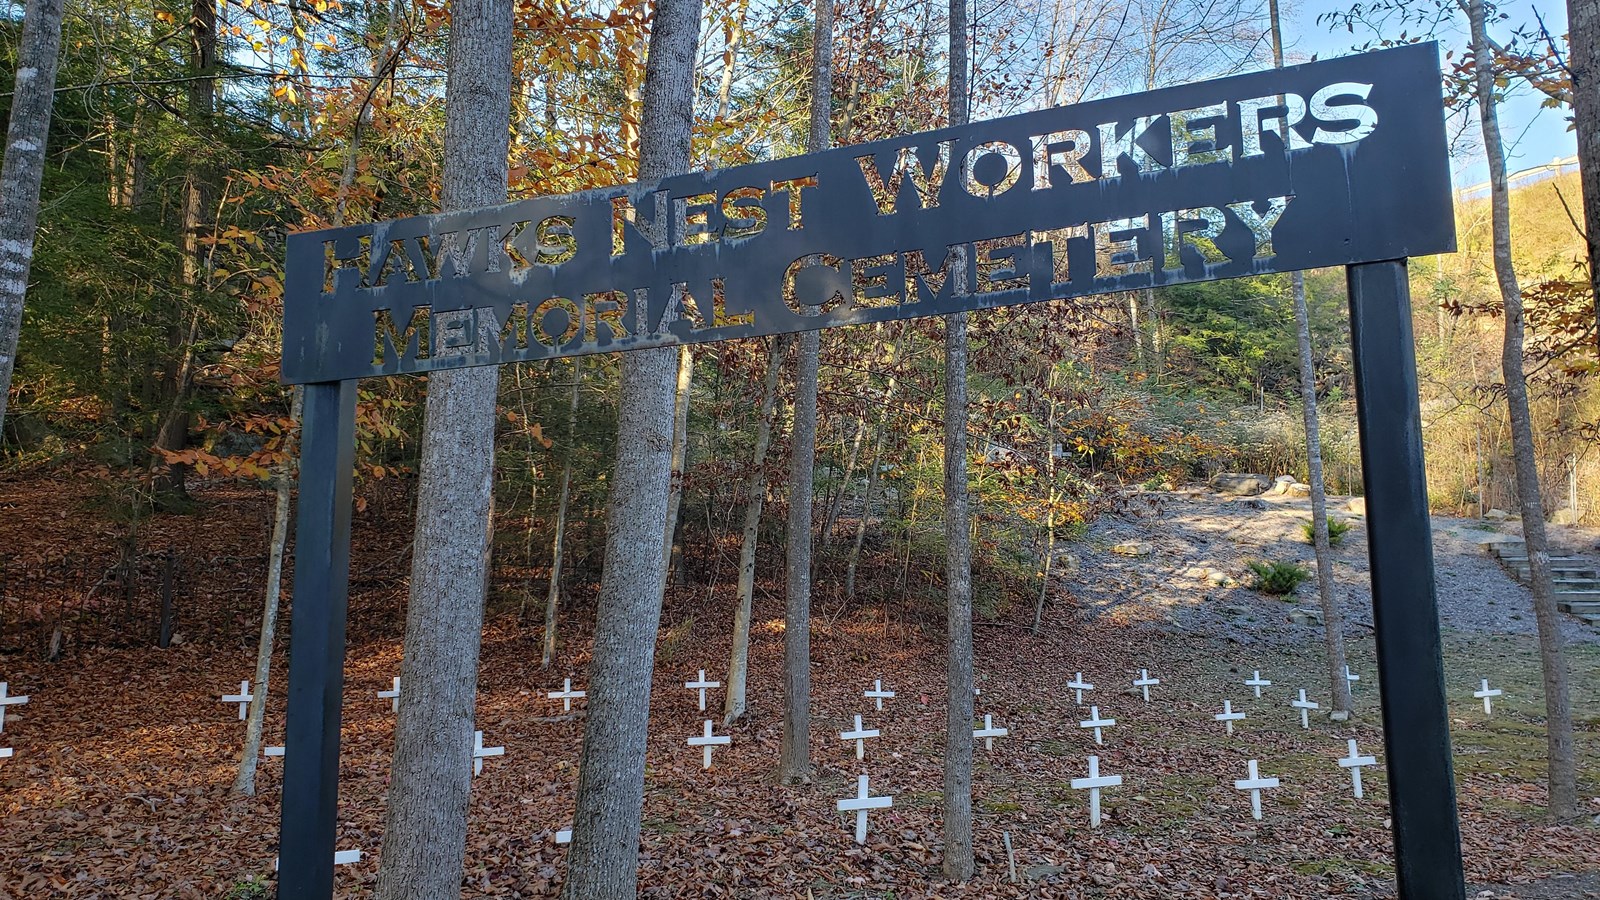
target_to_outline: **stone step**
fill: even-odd
[[[1600,627],[1600,615],[1589,615],[1581,614],[1576,617],[1590,626]]]
[[[1499,557],[1499,560],[1506,565],[1520,565],[1524,566],[1528,565],[1530,559],[1525,555],[1517,555],[1513,556],[1505,556]],[[1564,563],[1575,563],[1580,561],[1579,557],[1573,556],[1550,556],[1550,562],[1554,565],[1558,565]]]
[[[1572,601],[1558,601],[1558,609],[1562,612],[1577,615],[1600,615],[1600,600]]]

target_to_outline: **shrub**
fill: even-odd
[[[270,885],[265,881],[253,878],[235,883],[224,897],[224,900],[271,900]]]
[[[1281,596],[1291,594],[1304,581],[1310,577],[1310,572],[1299,564],[1286,561],[1275,561],[1268,563],[1254,561],[1247,563],[1248,567],[1255,577],[1253,588],[1264,593]]]
[[[1328,521],[1328,533],[1330,546],[1337,547],[1341,545],[1346,534],[1354,528],[1353,522],[1349,520],[1330,517]],[[1314,522],[1309,519],[1300,526],[1307,544],[1314,544]]]

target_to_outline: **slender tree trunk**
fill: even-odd
[[[845,590],[847,598],[854,598],[855,578],[873,505],[875,489],[880,478],[880,471],[888,433],[888,421],[898,383],[897,373],[906,335],[910,328],[902,328],[889,361],[890,374],[884,394],[875,436],[867,483],[862,498],[862,506],[851,551],[848,558]]]
[[[778,778],[787,783],[810,782],[809,748],[811,679],[810,674],[810,614],[812,566],[812,527],[820,333],[810,329],[799,334],[790,467],[790,505],[787,526],[786,613],[784,665],[786,702]],[[833,0],[816,0],[808,152],[819,152],[829,147],[832,97]]]
[[[1586,235],[1590,263],[1589,272],[1597,311],[1600,315],[1600,0],[1567,0],[1568,24],[1568,51],[1567,64],[1572,86],[1573,107]]]
[[[1560,618],[1554,600],[1544,513],[1523,359],[1525,322],[1521,294],[1513,267],[1508,194],[1502,140],[1497,117],[1494,68],[1486,31],[1484,0],[1467,0],[1476,70],[1477,95],[1485,152],[1489,162],[1495,271],[1504,307],[1505,326],[1502,361],[1514,452],[1514,468],[1525,541],[1529,557],[1534,610],[1540,640],[1547,719],[1549,813],[1555,820],[1569,819],[1577,815],[1577,799],[1574,738]]]
[[[778,379],[789,342],[780,338],[770,343],[768,364],[763,379],[763,391],[750,473],[745,488],[745,508],[732,645],[725,697],[724,723],[729,726],[743,716],[746,710],[749,640],[760,520],[765,496],[765,462],[770,443],[776,406]]]
[[[1329,671],[1332,715],[1335,720],[1347,719],[1352,710],[1350,684],[1345,676],[1347,663],[1341,610],[1335,597],[1332,553],[1328,522],[1315,377],[1315,365],[1304,277],[1301,271],[1291,273],[1291,292],[1297,331],[1303,421],[1306,443],[1308,478],[1312,510],[1313,542],[1319,598],[1323,614],[1326,660]],[[1274,65],[1280,69],[1284,64],[1279,0],[1269,0],[1269,14]]]
[[[1056,525],[1055,510],[1061,495],[1056,483],[1056,463],[1055,444],[1057,437],[1057,423],[1058,402],[1054,391],[1058,377],[1056,366],[1052,365],[1047,381],[1048,403],[1046,438],[1047,455],[1046,460],[1046,477],[1048,482],[1047,537],[1040,591],[1037,599],[1032,632],[1036,636],[1042,627],[1042,615],[1048,594],[1056,536]]]
[[[944,469],[947,619],[947,729],[944,774],[943,873],[954,882],[970,881],[974,872],[972,789],[973,741],[973,663],[970,514],[966,467],[967,373],[967,321],[964,312],[945,317],[945,374]],[[949,119],[952,126],[965,125],[969,119],[967,0],[949,0]],[[964,269],[950,276],[966,278]]]
[[[560,585],[565,537],[569,505],[572,470],[572,457],[576,449],[575,432],[581,385],[581,357],[573,357],[572,390],[570,397],[566,434],[567,456],[563,463],[554,532],[549,588],[546,600],[541,668],[550,668],[556,655],[557,619],[560,597]]]
[[[290,413],[290,437],[284,445],[285,458],[276,477],[276,491],[263,614],[253,683],[255,687],[247,715],[246,739],[232,792],[239,796],[255,796],[255,776],[260,753],[272,658],[280,606],[282,566],[290,525],[291,495],[295,479],[294,462],[296,458],[294,437],[300,424],[303,402],[300,387],[294,387]]]
[[[688,445],[688,415],[693,375],[693,347],[684,344],[679,350],[674,401],[674,425],[671,449],[671,483],[663,540],[663,555],[667,565],[662,569],[661,587],[663,594],[674,567],[678,552],[677,539]]]
[[[734,14],[728,28],[723,58],[723,67],[719,86],[716,119],[721,122],[726,119],[738,52],[744,36],[744,29],[748,12],[749,0],[738,0]]]
[[[471,759],[482,621],[490,571],[495,409],[499,371],[494,366],[435,371],[429,378],[422,440],[415,537],[402,670],[403,685],[375,898],[382,900],[456,897],[460,892],[472,771]],[[454,0],[448,48],[445,153],[440,205],[447,211],[503,203],[507,194],[513,9],[510,0]]]
[[[835,525],[844,499],[847,495],[868,429],[865,417],[857,417],[855,432],[847,457],[839,487],[829,502],[820,531],[820,540],[825,549],[831,545]]]
[[[651,681],[662,598],[660,587],[664,563],[661,534],[670,494],[675,352],[671,347],[629,352],[622,357],[616,465],[608,497],[606,555],[598,603],[588,707],[567,876],[562,895],[567,900],[634,900],[637,894],[637,869]],[[661,178],[689,170],[695,66],[701,7],[699,0],[659,0],[650,35],[641,116],[639,170],[641,180]]]

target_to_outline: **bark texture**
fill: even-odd
[[[459,897],[472,773],[471,754],[483,612],[489,572],[497,367],[435,371],[429,380],[421,448],[420,479],[402,673],[403,684],[377,885],[376,900]],[[497,204],[506,201],[511,86],[512,8],[511,0],[454,0],[449,38],[445,149],[441,204],[446,210]]]
[[[1342,613],[1334,594],[1334,578],[1321,447],[1314,360],[1308,307],[1303,272],[1296,271],[1291,274],[1291,291],[1296,323],[1302,400],[1302,414],[1307,453],[1308,482],[1312,509],[1312,534],[1320,605],[1323,613],[1325,649],[1330,680],[1331,710],[1337,718],[1346,718],[1352,710],[1350,683],[1346,677],[1346,658]],[[1281,69],[1284,61],[1279,0],[1268,0],[1274,66]]]
[[[0,178],[0,431],[3,427],[34,246],[40,193],[58,62],[64,0],[28,0],[25,7],[12,105]]]
[[[748,650],[760,522],[765,496],[765,463],[770,444],[776,407],[778,379],[788,342],[779,337],[769,345],[769,360],[763,380],[763,392],[750,472],[745,489],[745,504],[736,608],[724,711],[724,723],[730,725],[745,714],[748,676]]]
[[[1597,311],[1600,316],[1600,0],[1567,0],[1568,24],[1568,69],[1572,85],[1573,109],[1590,269],[1589,273]]]
[[[944,873],[950,880],[964,882],[974,875],[972,793],[974,676],[973,671],[970,517],[967,470],[967,318],[963,312],[945,317],[945,368],[944,473],[946,552],[947,634],[947,727],[944,778]],[[965,125],[969,120],[967,23],[969,17],[967,0],[949,0],[949,117],[951,126]]]
[[[567,900],[633,900],[637,895],[637,871],[650,691],[661,604],[660,581],[665,563],[662,538],[670,488],[675,366],[679,356],[672,347],[624,353],[621,363],[622,394],[618,412],[617,462],[607,504],[607,537],[589,685],[588,718],[582,751],[572,841],[568,853],[568,877],[561,896]],[[701,7],[699,0],[659,0],[651,30],[641,113],[639,173],[641,180],[666,177],[689,169],[694,76]]]
[[[779,779],[788,783],[809,782],[811,768],[809,752],[811,676],[810,671],[810,614],[812,571],[812,530],[820,334],[815,330],[802,332],[798,338],[790,470],[790,503],[787,527],[786,594],[784,664],[785,710],[779,769]],[[807,152],[819,152],[829,147],[832,97],[833,0],[816,0],[809,128]]]
[[[1516,481],[1525,541],[1530,563],[1533,603],[1540,641],[1547,720],[1549,813],[1556,819],[1570,819],[1577,814],[1575,755],[1568,681],[1559,616],[1554,599],[1542,496],[1540,489],[1523,357],[1525,323],[1521,293],[1513,267],[1508,194],[1503,146],[1498,120],[1493,68],[1485,21],[1484,0],[1468,0],[1467,6],[1475,60],[1479,62],[1475,75],[1481,128],[1490,172],[1494,270],[1504,306],[1504,335],[1502,365],[1513,444]]]

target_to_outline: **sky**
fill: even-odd
[[[1500,124],[1506,147],[1508,172],[1514,172],[1576,154],[1576,141],[1568,126],[1566,110],[1539,108],[1543,97],[1519,81],[1510,98],[1500,106]],[[1320,14],[1350,9],[1350,0],[1293,0],[1285,10],[1284,31],[1290,62],[1308,59],[1313,53],[1322,58],[1348,54],[1375,35],[1358,27],[1353,35],[1341,27],[1336,31],[1315,21]],[[1458,189],[1484,181],[1487,175],[1474,107],[1470,122],[1458,114],[1448,123],[1457,154],[1452,167]],[[1563,0],[1503,0],[1500,7],[1511,18],[1505,23],[1491,25],[1490,34],[1504,44],[1515,25],[1536,28],[1535,9],[1558,40],[1566,32],[1566,12]],[[1447,25],[1439,37],[1445,50],[1454,49],[1459,53],[1468,45],[1464,15],[1456,15],[1456,25]]]

